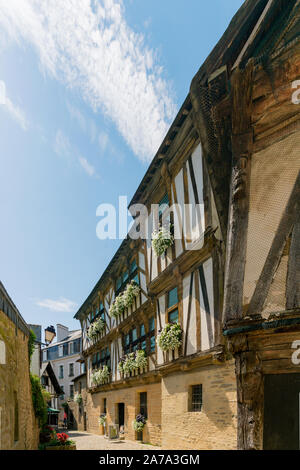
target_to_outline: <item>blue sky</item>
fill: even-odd
[[[116,204],[120,195],[126,195],[130,200],[176,113],[188,93],[191,80],[243,2],[239,0],[150,0],[80,0],[49,0],[42,2],[35,0],[0,0],[0,93],[5,88],[5,100],[0,100],[0,176],[0,278],[27,322],[40,324],[44,327],[61,322],[72,328],[80,327],[73,315],[92,289],[120,244],[119,240],[99,240],[96,236],[96,207],[102,203]]]

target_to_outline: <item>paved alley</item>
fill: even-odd
[[[76,441],[77,450],[155,450],[159,450],[162,448],[154,446],[145,444],[139,444],[138,442],[130,441],[122,441],[114,442],[109,440],[103,436],[92,434],[86,432],[76,431],[67,431],[68,436],[69,434],[70,439]]]

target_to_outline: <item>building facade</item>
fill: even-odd
[[[140,438],[131,425],[139,412],[148,418],[142,440],[170,449],[268,449],[299,448],[300,345],[299,178],[300,163],[299,152],[300,107],[299,0],[246,0],[192,81],[190,91],[136,192],[129,207],[136,223],[131,230],[145,229],[146,237],[129,237],[124,241],[98,282],[75,316],[81,323],[83,334],[83,353],[87,368],[87,430],[99,433],[99,415],[106,412],[107,424],[118,423],[128,439]],[[176,324],[181,333],[179,345],[166,348],[160,336]],[[128,354],[144,351],[147,357],[142,367],[129,369]],[[166,250],[157,250],[158,226],[166,226]],[[134,280],[136,288],[128,303],[128,284]]]
[[[29,329],[1,282],[0,283],[0,449],[5,450],[33,450],[37,449],[39,440],[39,427],[34,412],[32,398],[30,378],[30,369],[28,349]]]
[[[74,386],[73,379],[81,373],[81,366],[79,362],[81,350],[81,330],[69,331],[67,327],[58,324],[56,329],[57,341],[42,349],[42,368],[50,361],[55,375],[62,391],[61,395],[57,397],[55,409],[61,410],[58,417],[59,422],[63,422],[64,412],[63,404],[74,397]],[[72,425],[72,416],[70,416],[70,425]]]
[[[143,203],[147,210],[147,216],[139,218],[139,225],[147,225],[148,235],[145,240],[128,238],[124,241],[94,289],[76,315],[81,322],[83,334],[83,352],[87,366],[87,429],[91,432],[99,432],[99,415],[107,413],[107,426],[115,422],[130,440],[141,437],[134,431],[132,423],[140,412],[148,419],[143,432],[143,441],[169,448],[193,449],[236,448],[236,386],[233,359],[226,354],[221,322],[221,310],[223,298],[224,242],[214,199],[199,139],[193,123],[191,101],[187,98],[135,195],[130,206]],[[157,254],[151,241],[155,220],[153,212],[156,208],[161,226],[173,226],[174,236],[183,218],[187,219],[179,238],[175,238],[165,253]],[[164,351],[156,341],[169,325],[179,325],[181,333],[181,345]],[[132,303],[117,315],[112,314],[113,307],[133,280],[139,289]],[[147,360],[144,366],[132,371],[120,371],[120,365],[128,355],[143,350]],[[106,383],[95,385],[93,376],[106,365],[111,371]],[[89,338],[90,329],[100,318],[104,324],[104,330],[95,338]],[[198,209],[194,214],[185,212],[185,205]]]

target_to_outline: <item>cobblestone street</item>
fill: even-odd
[[[120,441],[116,442],[110,441],[102,436],[86,433],[88,432],[74,431],[67,431],[67,433],[70,437],[70,439],[76,441],[77,450],[155,450],[159,450],[162,448],[154,446],[145,444],[140,444],[136,442],[132,441]]]

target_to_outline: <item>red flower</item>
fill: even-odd
[[[57,435],[57,439],[59,440],[61,444],[63,444],[68,440],[69,436],[65,433],[58,433]]]

